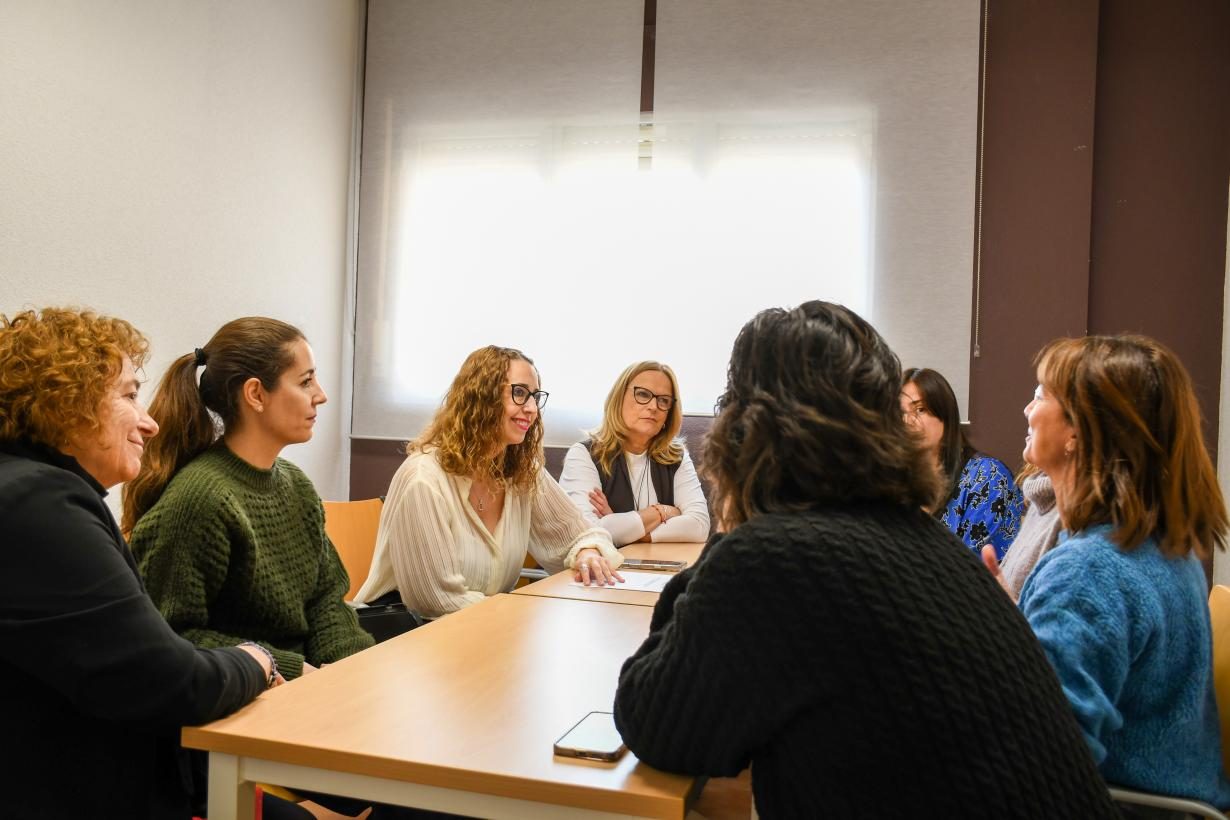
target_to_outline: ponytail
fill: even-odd
[[[156,503],[175,474],[191,460],[212,445],[220,433],[201,397],[196,382],[196,354],[187,354],[175,360],[162,379],[149,408],[149,413],[159,425],[159,434],[147,441],[142,458],[142,468],[137,477],[124,486],[121,528],[128,536],[139,519]]]

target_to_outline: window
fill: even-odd
[[[893,334],[909,337],[910,318],[890,329],[900,287],[929,288],[928,270],[955,268],[965,294],[946,294],[960,338],[958,358],[968,358],[969,277],[972,230],[973,114],[969,110],[968,180],[954,220],[926,189],[901,199],[901,187],[917,186],[944,169],[930,166],[914,180],[902,175],[885,187],[881,113],[893,106],[836,104],[778,75],[797,105],[730,105],[725,93],[696,78],[727,62],[750,59],[736,50],[713,54],[689,33],[687,14],[734,20],[752,8],[725,2],[659,4],[657,105],[651,128],[638,129],[642,0],[595,3],[486,1],[402,4],[371,4],[361,208],[354,434],[409,438],[429,419],[467,352],[489,342],[519,348],[536,361],[552,400],[546,412],[547,443],[570,444],[599,419],[603,399],[620,370],[637,359],[661,359],[679,373],[684,411],[709,412],[724,386],[728,355],[737,330],[759,309],[819,298],[842,302]],[[911,277],[884,282],[884,253],[899,268],[912,243],[941,248],[940,258],[910,259]],[[943,369],[964,394],[967,364],[959,372],[921,351],[908,357]],[[927,140],[897,141],[898,161],[928,147]],[[914,230],[912,241],[883,241],[885,214],[894,230]],[[638,139],[650,137],[652,161],[638,163]],[[899,216],[921,201],[929,206],[904,226]],[[970,61],[976,66],[977,6],[973,7]],[[943,237],[925,233],[928,226],[945,228]],[[806,3],[791,12],[814,14]],[[928,320],[924,338],[937,335]]]

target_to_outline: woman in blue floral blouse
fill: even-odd
[[[1023,497],[1008,468],[999,460],[975,450],[961,425],[957,400],[947,380],[936,371],[924,368],[907,370],[901,397],[902,410],[907,422],[921,437],[926,447],[934,449],[937,467],[943,477],[946,490],[944,498],[932,512],[977,554],[986,544],[994,547],[997,559],[1001,560],[1018,532],[1023,510]]]

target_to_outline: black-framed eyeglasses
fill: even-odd
[[[634,401],[639,404],[646,405],[652,400],[656,403],[656,407],[660,410],[664,411],[668,411],[673,407],[675,400],[674,396],[655,394],[651,391],[645,388],[633,385],[630,389],[632,390]]]
[[[534,400],[536,407],[540,410],[545,407],[549,396],[548,391],[538,390],[533,390],[527,385],[518,383],[510,384],[511,396],[514,404],[521,406],[525,405],[531,398]]]

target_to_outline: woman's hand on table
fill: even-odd
[[[613,585],[624,580],[620,574],[610,566],[609,562],[597,548],[585,548],[577,552],[574,564],[574,578],[587,586],[594,585]]]

